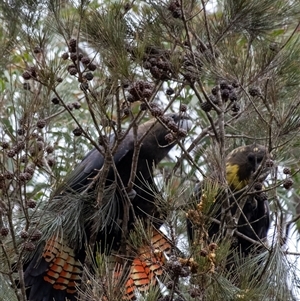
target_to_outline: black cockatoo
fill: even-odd
[[[118,145],[112,154],[116,140],[114,136],[109,139],[108,147],[99,146],[100,151],[95,148],[88,153],[82,161],[67,178],[63,187],[58,190],[46,206],[41,220],[44,225],[44,237],[41,241],[34,255],[24,266],[24,275],[25,285],[28,289],[28,301],[54,301],[76,300],[77,293],[76,286],[80,283],[82,272],[82,266],[86,257],[86,247],[92,242],[100,252],[109,254],[113,250],[118,250],[123,241],[127,239],[124,234],[128,233],[134,227],[134,223],[138,220],[148,224],[152,224],[154,229],[162,224],[158,217],[158,211],[153,190],[157,191],[153,182],[153,169],[168,153],[176,143],[191,127],[191,123],[186,116],[178,114],[171,114],[152,119],[138,126],[137,131],[131,129]],[[132,274],[126,285],[128,291],[129,299],[133,297],[135,280],[138,286],[138,276]],[[160,238],[163,244],[167,242],[166,238],[158,237],[161,233],[157,230],[153,230],[153,242],[156,248],[160,248]],[[134,181],[130,192],[126,192],[132,172]],[[174,141],[170,142],[170,137],[165,137],[172,132],[167,126],[172,124]],[[167,250],[170,246],[164,246],[161,251]],[[145,256],[140,254],[138,262]],[[136,170],[132,171],[132,166],[136,166]],[[137,145],[140,144],[139,151]],[[132,159],[136,157],[136,162]],[[150,271],[155,271],[155,267]]]
[[[236,148],[226,156],[226,180],[229,188],[227,194],[223,189],[219,189],[215,198],[215,202],[212,206],[210,214],[213,218],[217,219],[219,223],[212,221],[208,231],[209,239],[220,237],[226,232],[224,226],[228,225],[228,221],[225,220],[226,212],[230,208],[232,218],[238,211],[242,210],[237,221],[233,222],[230,226],[235,225],[236,231],[243,235],[235,235],[236,243],[232,246],[238,248],[243,255],[247,255],[252,250],[254,245],[251,239],[258,242],[265,239],[270,225],[270,211],[268,201],[265,193],[261,190],[264,186],[260,183],[267,177],[270,168],[266,166],[266,162],[270,164],[270,156],[267,150],[264,146],[254,144]],[[195,194],[196,199],[200,200],[202,195],[205,191],[204,183],[200,183],[196,189]],[[193,223],[189,218],[187,221],[189,237],[193,242],[194,236]],[[251,194],[247,194],[246,186],[257,181],[256,187],[252,187]],[[221,215],[222,209],[225,209]]]

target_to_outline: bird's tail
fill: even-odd
[[[28,289],[29,301],[54,300],[58,301],[63,300],[75,300],[77,291],[76,287],[80,282],[83,268],[82,267],[83,258],[80,258],[81,254],[84,257],[84,250],[75,252],[73,248],[69,247],[64,241],[64,240],[57,236],[53,236],[48,239],[43,246],[36,251],[36,253],[31,260],[26,266],[24,273],[24,279],[25,285]]]
[[[78,293],[78,285],[80,284],[83,272],[85,254],[81,254],[82,256],[76,252],[58,236],[54,236],[47,240],[42,249],[36,253],[26,268],[24,274],[25,284],[29,289],[29,301],[52,300],[60,301],[63,300],[76,300]],[[134,251],[134,256],[125,259],[125,254],[111,255],[109,260],[115,262],[113,267],[110,262],[112,273],[112,278],[109,284],[114,291],[117,287],[123,287],[120,293],[123,300],[131,301],[136,299],[136,294],[146,292],[155,287],[158,283],[158,278],[164,275],[164,266],[168,258],[174,250],[173,243],[160,231],[152,227],[147,233],[148,239],[143,238],[143,243],[140,243],[138,247],[133,247]],[[110,259],[115,256],[115,260]],[[102,299],[105,299],[105,293]],[[131,247],[127,246],[128,250]],[[106,299],[109,300],[109,295]]]
[[[131,264],[130,271],[125,286],[124,300],[135,300],[135,291],[142,292],[146,292],[152,287],[157,286],[157,278],[163,275],[164,271],[164,265],[167,259],[167,257],[171,255],[173,245],[167,237],[163,233],[158,230],[153,228],[150,243],[142,245],[137,251],[137,257],[134,258]]]

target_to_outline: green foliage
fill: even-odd
[[[101,143],[108,147],[106,137],[114,134],[118,141],[131,128],[163,112],[185,112],[185,104],[194,126],[183,143],[179,143],[175,153],[164,159],[158,167],[154,179],[158,183],[157,202],[165,222],[164,226],[179,249],[183,247],[186,258],[193,258],[199,268],[187,277],[172,279],[176,288],[164,290],[164,294],[188,300],[296,300],[300,275],[297,267],[291,264],[300,254],[289,252],[288,239],[299,242],[299,183],[299,127],[300,123],[299,64],[300,51],[299,30],[300,2],[275,0],[221,0],[212,8],[207,8],[213,1],[157,1],[61,1],[57,0],[41,1],[14,0],[0,2],[0,14],[2,26],[0,30],[0,122],[0,229],[9,228],[9,235],[0,237],[0,299],[9,296],[9,300],[25,300],[24,287],[21,282],[20,295],[14,281],[21,273],[12,273],[11,266],[29,256],[24,250],[25,243],[29,241],[20,237],[20,231],[42,230],[44,239],[50,237],[54,232],[66,236],[77,246],[84,241],[84,227],[86,219],[97,220],[94,225],[97,230],[109,217],[109,211],[117,208],[98,207],[92,200],[79,197],[58,199],[60,203],[50,203],[56,193],[65,189],[65,178],[90,149]],[[232,253],[227,241],[218,242],[214,258],[198,255],[210,246],[204,235],[208,228],[211,205],[221,183],[224,190],[225,157],[228,152],[238,146],[255,142],[266,145],[276,163],[266,183],[274,232],[268,240],[267,250],[237,264],[234,273],[227,270],[225,261]],[[202,211],[200,243],[195,246],[187,247],[185,216],[191,206],[191,196],[197,183],[208,178],[205,190],[208,201]],[[105,272],[112,273],[101,254],[96,264],[90,255],[90,267],[86,266],[85,275],[91,282],[85,282],[81,297],[103,296]],[[225,81],[235,95],[231,100],[221,95],[220,84]],[[148,237],[137,230],[131,238],[138,245]],[[114,190],[103,191],[103,200],[114,198]],[[291,189],[283,189],[283,183],[292,178],[295,183]],[[290,175],[283,175],[282,168],[288,166],[292,171]],[[90,202],[90,212],[83,211],[83,202]],[[155,300],[158,292],[146,296],[144,300]],[[110,300],[117,298],[110,284]],[[29,207],[29,200],[37,202],[34,208]],[[252,279],[253,270],[258,275]]]

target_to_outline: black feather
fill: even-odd
[[[53,235],[62,240],[61,249],[71,247],[74,259],[83,265],[85,258],[85,246],[95,239],[102,252],[109,253],[112,249],[117,250],[120,246],[125,232],[133,228],[136,219],[148,220],[156,216],[158,211],[154,201],[154,194],[151,188],[156,191],[153,181],[153,167],[162,160],[176,143],[168,143],[165,137],[169,132],[167,126],[153,119],[138,127],[137,139],[141,139],[145,135],[140,148],[133,187],[136,193],[132,200],[128,198],[123,188],[127,187],[131,172],[135,141],[134,130],[129,131],[127,136],[121,142],[113,155],[113,160],[116,170],[110,165],[105,178],[101,177],[96,178],[104,165],[106,157],[103,156],[105,149],[99,145],[101,152],[96,148],[90,151],[81,162],[67,178],[63,186],[58,189],[54,197],[47,205],[44,219],[45,239],[31,260],[26,266],[24,276],[26,285],[29,289],[29,301],[63,301],[67,298],[75,301],[76,293],[71,295],[63,285],[61,289],[56,289],[53,285],[46,281],[44,277],[55,265],[53,260],[46,261],[45,256],[43,257],[43,245],[46,240],[50,241]],[[180,127],[184,127],[188,130],[190,126],[185,117],[175,114],[168,116]],[[124,210],[129,199],[130,201],[128,220],[124,221]],[[110,148],[113,149],[115,141],[114,135],[110,139]],[[98,187],[105,183],[103,193],[99,195]]]
[[[226,161],[227,181],[230,189],[226,194],[221,187],[215,196],[216,200],[207,216],[217,219],[220,223],[212,222],[208,228],[208,235],[210,239],[223,238],[224,230],[220,225],[224,225],[221,212],[223,207],[230,211],[233,217],[239,209],[239,205],[243,204],[242,211],[236,225],[236,230],[248,238],[244,238],[240,235],[235,235],[236,239],[236,243],[232,247],[237,247],[243,255],[247,255],[258,246],[246,239],[249,238],[257,242],[266,238],[270,223],[270,211],[268,201],[263,196],[267,196],[262,192],[252,193],[249,195],[246,191],[241,189],[246,187],[252,180],[254,174],[259,168],[264,159],[269,156],[265,147],[256,144],[236,148],[227,156]],[[205,183],[201,183],[197,185],[193,198],[198,204],[205,189]],[[192,220],[187,219],[187,229],[190,240],[194,241],[194,233]],[[265,168],[261,173],[257,175],[260,181],[264,179],[267,175],[269,170]],[[230,209],[225,204],[229,204]]]

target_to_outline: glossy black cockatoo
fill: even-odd
[[[98,251],[108,254],[112,251],[118,250],[124,241],[129,238],[124,236],[134,227],[134,223],[138,220],[153,225],[153,236],[150,241],[158,248],[168,241],[154,227],[159,227],[163,222],[158,219],[159,215],[154,193],[157,189],[153,181],[153,169],[168,153],[184,133],[190,129],[191,123],[186,116],[176,114],[169,114],[157,119],[155,118],[138,126],[137,131],[132,128],[116,147],[117,139],[113,136],[109,138],[108,147],[101,146],[90,151],[81,162],[67,178],[62,188],[57,191],[45,207],[41,221],[43,225],[44,236],[35,253],[25,265],[24,278],[28,293],[28,301],[54,301],[76,300],[77,292],[76,285],[80,284],[87,246],[94,244]],[[139,286],[139,277],[154,277],[160,273],[159,266],[151,268],[144,265],[144,274],[135,274],[135,268],[133,268],[126,285],[128,299],[133,298],[134,285]],[[144,255],[145,249],[141,249],[139,258],[134,261],[137,269]],[[174,141],[170,142],[166,137],[172,131],[167,127],[172,123]],[[134,179],[131,191],[125,192],[133,173]],[[162,251],[169,249],[169,246],[162,246]],[[174,127],[178,126],[178,132],[174,131]],[[132,165],[137,168],[132,172]]]
[[[227,227],[234,227],[236,232],[234,233],[235,243],[231,246],[238,249],[244,255],[248,255],[256,244],[252,241],[260,242],[265,240],[270,224],[270,211],[268,201],[264,192],[262,183],[266,178],[270,169],[270,155],[265,147],[257,144],[250,145],[239,147],[230,152],[226,158],[226,172],[227,190],[219,188],[216,193],[214,202],[211,207],[209,214],[216,221],[212,220],[208,232],[208,236],[210,240],[224,237]],[[201,196],[205,193],[205,182],[198,185],[194,194],[197,203],[201,200]],[[194,226],[192,220],[188,218],[187,222],[189,236],[192,242],[194,239]],[[230,210],[232,220],[233,219],[238,211],[238,220],[234,220],[232,223],[226,219],[228,210]]]

